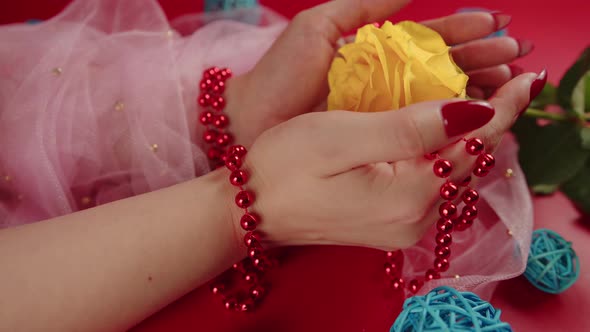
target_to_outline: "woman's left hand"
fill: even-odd
[[[227,111],[233,120],[233,129],[242,145],[249,146],[257,136],[267,129],[301,114],[325,110],[325,102],[329,91],[327,81],[328,72],[342,35],[365,24],[381,21],[391,16],[407,4],[410,0],[335,0],[312,8],[298,14],[252,71],[234,79],[228,86],[228,104]],[[509,37],[485,38],[510,23],[510,16],[498,13],[473,12],[456,14],[422,23],[440,33],[448,45],[453,45],[452,54],[455,62],[471,77],[467,92],[473,98],[485,98],[523,70],[507,64],[531,51],[532,44]]]

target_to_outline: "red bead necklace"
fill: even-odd
[[[471,227],[478,214],[477,204],[479,200],[479,193],[472,188],[468,187],[472,179],[470,175],[458,184],[447,180],[452,173],[453,167],[451,162],[440,157],[436,152],[425,157],[430,160],[434,160],[433,171],[437,177],[447,179],[441,186],[439,191],[440,197],[444,202],[440,204],[438,211],[440,218],[436,223],[435,247],[434,252],[435,257],[432,268],[427,270],[423,278],[413,279],[407,283],[407,289],[413,293],[417,293],[425,282],[441,278],[441,274],[447,271],[450,266],[451,247],[453,231],[463,231]],[[485,177],[495,165],[495,158],[490,154],[485,152],[484,142],[477,138],[468,139],[464,139],[466,152],[470,155],[477,157],[472,173],[478,177]],[[401,276],[400,251],[386,252],[385,274],[389,277],[391,286],[395,289],[403,289],[406,283]],[[464,206],[458,214],[458,206],[461,202]],[[460,187],[464,187],[464,191],[459,198]]]
[[[211,292],[222,297],[222,303],[227,309],[241,311],[251,311],[266,294],[266,288],[262,282],[263,275],[277,263],[267,256],[260,244],[260,235],[256,230],[261,218],[248,209],[255,201],[254,193],[244,188],[248,181],[248,173],[242,167],[247,150],[239,145],[228,147],[233,141],[233,136],[225,130],[229,124],[229,119],[223,112],[226,102],[223,94],[227,81],[232,75],[230,70],[213,67],[204,71],[200,85],[199,106],[204,109],[199,116],[200,123],[207,127],[202,139],[210,146],[206,154],[215,168],[225,165],[231,173],[229,177],[230,184],[240,189],[235,198],[236,205],[245,211],[239,223],[245,231],[244,242],[247,249],[247,258],[236,264],[226,273],[211,283]],[[412,293],[417,293],[427,280],[441,279],[441,274],[449,270],[453,231],[464,231],[473,225],[478,213],[476,205],[480,199],[477,191],[469,187],[471,175],[459,183],[452,182],[448,180],[453,170],[452,162],[441,158],[436,152],[425,156],[429,160],[434,160],[433,171],[436,176],[447,180],[440,186],[440,198],[445,201],[439,205],[440,218],[436,223],[437,233],[435,237],[436,246],[434,250],[435,257],[432,268],[428,269],[423,278],[412,279],[407,283],[401,276],[401,250],[386,252],[385,272],[393,288],[401,290],[405,287]],[[495,158],[485,151],[484,143],[479,138],[464,139],[466,152],[470,155],[477,156],[472,173],[478,177],[485,177],[495,165]],[[237,282],[247,284],[246,292],[234,286],[231,290],[230,285]],[[459,215],[457,206],[462,203],[464,205]],[[459,197],[461,186],[465,190]]]

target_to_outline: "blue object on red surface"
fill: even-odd
[[[246,8],[253,8],[258,6],[258,0],[205,0],[205,5],[204,7],[206,12],[223,10],[225,11]]]
[[[511,326],[500,319],[501,311],[495,308],[489,303],[483,300],[473,293],[469,292],[460,292],[451,287],[443,286],[434,289],[424,296],[414,296],[405,301],[402,311],[391,328],[390,332],[440,332],[444,331],[503,332],[512,332]]]
[[[580,261],[570,242],[565,240],[560,234],[548,229],[538,229],[533,232],[530,254],[528,258],[527,265],[524,275],[535,287],[545,292],[553,294],[558,294],[563,292],[573,285],[578,279],[580,275]]]

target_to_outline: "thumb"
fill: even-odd
[[[343,34],[353,30],[365,24],[385,19],[395,13],[411,0],[338,0],[326,2],[298,14],[259,62],[250,74],[252,86],[256,88],[259,94],[265,97],[265,103],[270,110],[287,106],[303,110],[308,110],[324,99],[328,92],[326,76],[334,56],[337,41]],[[277,75],[277,68],[281,68],[280,75]]]
[[[356,167],[372,163],[398,161],[413,158],[436,151],[454,142],[468,133],[483,126],[493,118],[495,111],[491,104],[484,101],[466,100],[442,100],[416,104],[394,111],[375,113],[359,113],[340,111],[318,114],[328,117],[327,121],[333,129],[324,131],[320,140],[316,136],[314,141],[322,147],[315,151],[330,151],[330,162],[322,163],[329,173],[335,174]]]

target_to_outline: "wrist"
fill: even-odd
[[[258,136],[267,129],[270,128],[271,119],[266,116],[261,116],[269,113],[262,110],[265,105],[260,105],[256,95],[254,99],[248,93],[250,75],[244,74],[228,80],[226,91],[227,102],[225,112],[231,120],[228,128],[235,134],[235,142],[248,148],[250,148]]]
[[[204,176],[210,184],[212,188],[212,198],[211,203],[214,210],[221,216],[219,220],[225,231],[226,236],[224,238],[228,240],[234,259],[232,263],[245,258],[245,247],[243,243],[243,231],[240,226],[240,220],[242,212],[235,204],[234,199],[236,192],[234,187],[228,182],[229,172],[223,167],[211,172]]]
[[[224,166],[203,176],[212,184],[214,199],[211,201],[214,205],[213,209],[220,212],[222,221],[228,230],[226,233],[232,235],[225,238],[231,240],[232,247],[232,251],[239,250],[239,259],[245,258],[244,250],[247,248],[244,241],[244,237],[248,231],[242,228],[241,219],[245,211],[236,205],[235,198],[240,189],[232,185],[229,180],[231,172]],[[283,241],[283,237],[279,235],[279,231],[275,225],[270,223],[263,212],[267,209],[264,203],[264,195],[259,192],[260,187],[255,179],[252,179],[253,175],[252,163],[244,162],[244,169],[249,175],[250,179],[245,189],[252,191],[255,195],[256,199],[250,209],[264,220],[258,227],[259,232],[264,235],[258,239],[265,248],[275,248],[291,242],[287,241]]]
[[[263,162],[264,160],[259,159],[260,156],[255,146],[252,151],[248,153],[244,161],[243,169],[247,172],[249,180],[244,188],[253,192],[255,196],[255,201],[249,209],[255,213],[260,217],[260,223],[257,227],[257,231],[261,236],[258,241],[266,248],[271,249],[296,244],[303,244],[292,240],[292,233],[285,229],[281,213],[281,209],[276,201],[282,201],[276,197],[277,192],[275,187],[277,184],[273,182],[269,183],[269,179],[260,173],[266,171],[261,169],[258,164]],[[241,228],[241,234],[244,235],[245,231]],[[236,190],[231,198],[238,194]]]
[[[250,311],[262,298],[266,292],[262,279],[267,271],[276,265],[276,261],[270,257],[260,242],[262,236],[257,229],[260,222],[260,216],[251,209],[256,200],[256,196],[247,185],[250,179],[249,174],[243,167],[247,151],[242,145],[230,146],[223,158],[225,166],[230,172],[229,174],[222,168],[214,172],[219,174],[217,181],[225,182],[224,177],[234,190],[235,195],[227,194],[228,189],[221,189],[220,193],[226,192],[226,197],[233,197],[233,205],[230,199],[229,205],[237,207],[228,209],[228,219],[233,223],[229,227],[234,234],[234,242],[236,247],[245,249],[247,259],[232,265],[232,271],[238,274],[246,284],[246,289],[239,290],[234,281],[226,279],[219,279],[212,283],[211,290],[214,294],[222,296],[226,309],[242,311]]]

